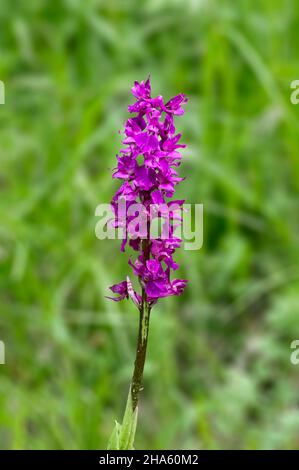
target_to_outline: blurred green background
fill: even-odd
[[[168,0],[101,0],[21,1],[0,0],[0,79],[6,83],[6,104],[0,108],[0,338],[6,345],[6,365],[0,365],[0,447],[18,449],[104,449],[115,418],[121,419],[133,365],[138,319],[131,303],[116,304],[105,299],[108,286],[123,279],[128,272],[127,255],[119,253],[119,241],[98,241],[95,236],[95,208],[100,202],[109,202],[119,183],[110,177],[121,138],[118,133],[126,120],[132,82],[151,76],[154,95],[163,94],[166,98],[183,91],[189,98],[185,116],[175,121],[188,146],[180,173],[187,176],[178,193],[190,203],[204,203],[204,247],[199,251],[181,251],[176,258],[181,265],[180,274],[191,281],[183,297],[163,300],[153,311],[136,447],[146,449],[196,448],[201,449],[293,449],[299,447],[299,367],[290,363],[290,341],[299,338],[299,196],[299,108],[290,104],[290,82],[299,78],[299,6],[297,0],[224,1]]]

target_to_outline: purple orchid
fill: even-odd
[[[179,143],[182,134],[175,134],[174,115],[183,115],[184,111],[182,105],[187,102],[185,95],[179,94],[164,104],[164,100],[161,95],[151,99],[151,85],[149,77],[145,82],[135,82],[131,90],[137,101],[128,107],[129,112],[136,115],[128,119],[125,125],[123,145],[125,146],[117,157],[117,166],[112,177],[123,180],[123,184],[116,193],[111,203],[115,216],[114,227],[123,227],[125,234],[121,248],[124,252],[127,241],[134,251],[139,251],[139,255],[136,261],[129,260],[129,264],[133,267],[133,271],[139,280],[144,292],[144,299],[151,307],[159,298],[175,295],[180,295],[183,291],[187,281],[182,279],[170,280],[171,270],[175,270],[179,267],[173,260],[174,250],[180,246],[182,240],[174,236],[174,221],[180,219],[175,212],[169,212],[171,221],[168,236],[161,238],[151,239],[149,227],[154,217],[164,217],[163,208],[170,209],[172,203],[181,206],[185,201],[167,201],[166,199],[173,196],[176,185],[184,179],[178,176],[176,169],[181,163],[181,156],[179,149],[186,146]],[[130,207],[141,202],[145,208],[145,215],[147,222],[147,233],[142,237],[135,237],[130,229],[130,223],[134,218],[134,214],[128,215]],[[130,280],[123,281],[110,287],[111,291],[119,296],[111,299],[117,301],[130,297],[140,309],[142,301],[142,296],[133,290]],[[126,212],[120,216],[119,207],[124,201],[126,205]],[[143,164],[139,159],[140,154],[143,158]],[[157,211],[149,209],[156,206]]]
[[[114,215],[111,225],[122,233],[121,251],[125,251],[127,245],[138,253],[135,259],[129,258],[129,263],[141,286],[141,294],[135,291],[129,277],[109,288],[117,296],[108,298],[117,302],[130,298],[139,310],[139,329],[134,367],[126,409],[122,426],[117,423],[109,441],[108,449],[132,450],[137,420],[139,393],[141,389],[148,339],[150,314],[153,305],[161,298],[182,294],[187,282],[183,279],[171,279],[171,273],[179,268],[173,257],[176,249],[180,247],[182,240],[175,235],[175,230],[182,222],[181,212],[184,200],[172,199],[177,185],[183,180],[177,173],[182,157],[179,150],[186,146],[179,143],[182,134],[176,134],[174,123],[174,116],[181,116],[184,112],[183,106],[187,101],[185,95],[179,94],[164,104],[163,96],[151,97],[151,85],[149,77],[145,82],[135,82],[131,91],[136,100],[127,110],[134,116],[129,118],[125,124],[123,146],[117,157],[117,166],[114,170],[113,177],[122,180],[122,184],[113,197],[111,204]],[[152,229],[156,221],[161,230],[154,234]]]

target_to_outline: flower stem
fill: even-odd
[[[143,374],[145,360],[146,356],[148,336],[149,330],[150,310],[151,310],[149,303],[146,301],[146,297],[144,289],[142,291],[142,304],[140,308],[138,340],[137,343],[136,354],[133,374],[132,378],[131,387],[132,407],[134,412],[138,404],[139,393],[141,389]]]
[[[134,412],[138,404],[139,393],[141,389],[145,361],[147,348],[151,307],[148,301],[144,286],[142,286],[142,299],[139,311],[139,327],[134,369],[131,384],[131,388],[132,408]],[[149,237],[150,231],[150,224],[148,220],[147,225],[147,238],[142,240],[142,250],[145,261],[150,258],[150,241]]]

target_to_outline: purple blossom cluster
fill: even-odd
[[[127,242],[131,248],[139,253],[136,260],[129,259],[129,263],[140,282],[145,299],[133,289],[130,279],[121,282],[110,287],[111,291],[119,296],[110,299],[117,301],[130,297],[139,308],[143,299],[152,305],[160,298],[175,295],[179,295],[183,292],[187,281],[182,279],[171,280],[171,272],[179,267],[173,260],[174,253],[183,241],[175,236],[174,231],[179,218],[170,210],[170,220],[167,237],[151,239],[150,225],[154,217],[163,217],[163,211],[160,207],[171,209],[173,204],[181,208],[185,200],[167,200],[173,197],[176,185],[185,178],[178,177],[176,169],[180,165],[182,156],[178,150],[186,146],[179,143],[182,134],[176,134],[173,117],[183,115],[184,111],[183,106],[187,101],[185,94],[179,94],[165,103],[162,96],[151,98],[151,85],[149,77],[145,82],[135,82],[131,90],[136,100],[134,104],[129,106],[128,110],[133,116],[128,119],[125,125],[123,142],[124,146],[117,157],[117,166],[114,171],[113,177],[124,181],[114,196],[111,203],[115,215],[114,226],[123,228],[125,232],[121,248],[124,252]],[[135,237],[130,228],[130,223],[135,213],[129,215],[131,207],[137,203],[142,204],[144,217],[146,221],[146,234],[142,237]],[[120,204],[125,203],[125,214],[120,214]],[[156,207],[157,211],[152,211],[151,207]]]

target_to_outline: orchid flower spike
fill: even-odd
[[[155,211],[149,210],[154,206],[170,208],[172,203],[176,203],[181,207],[184,201],[171,201],[176,187],[183,178],[179,177],[177,170],[181,162],[182,157],[179,150],[186,145],[179,143],[182,134],[176,134],[174,123],[174,116],[180,116],[184,114],[183,105],[188,101],[184,94],[179,94],[165,103],[162,96],[151,98],[151,85],[149,77],[145,82],[135,82],[131,90],[136,101],[127,108],[132,115],[125,124],[123,146],[117,158],[117,165],[114,171],[113,177],[122,180],[122,184],[114,196],[111,203],[115,216],[114,227],[124,227],[125,234],[120,250],[124,251],[127,244],[138,253],[137,257],[134,262],[129,258],[129,263],[145,292],[145,300],[151,305],[155,304],[158,299],[173,295],[181,295],[186,285],[187,281],[183,279],[171,279],[171,272],[177,269],[178,265],[173,261],[173,254],[180,245],[182,240],[174,236],[174,224],[175,216],[170,212],[170,223],[167,237],[163,237],[152,239],[149,227],[155,217],[163,216],[159,210]],[[110,287],[111,291],[119,296],[109,298],[116,301],[130,298],[139,309],[142,302],[142,295],[135,291],[128,276],[124,281]],[[136,203],[142,203],[144,208],[143,214],[146,219],[147,233],[142,237],[136,237],[132,231],[132,221],[134,214],[129,215],[130,209]],[[120,215],[119,207],[124,201],[126,205],[126,213]]]

